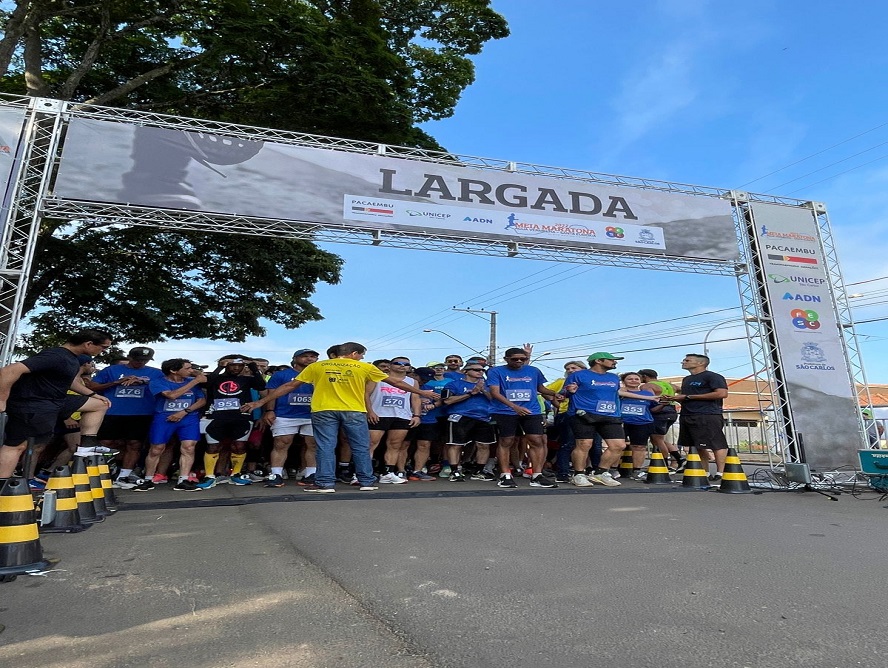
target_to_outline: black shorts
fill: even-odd
[[[7,412],[7,421],[3,443],[10,446],[19,446],[30,438],[34,438],[35,444],[47,444],[52,437],[59,413],[55,412],[29,413],[20,413],[13,410]]]
[[[410,435],[412,440],[433,442],[442,440],[442,428],[441,423],[436,422],[434,423],[422,423],[411,430]]]
[[[80,410],[89,398],[84,395],[74,394],[76,395],[67,395],[58,414],[56,425],[54,431],[55,434],[62,434],[75,433],[79,431],[79,424],[72,428],[66,426],[65,421],[70,418],[73,414]]]
[[[377,424],[368,423],[369,430],[376,431],[405,430],[409,429],[410,420],[394,417],[379,417]]]
[[[625,440],[625,434],[622,421],[619,417],[594,415],[588,413],[584,415],[573,415],[570,419],[570,424],[576,439],[593,439],[597,433],[604,440]]]
[[[493,424],[485,421],[470,417],[457,415],[450,415],[447,424],[446,444],[453,446],[464,446],[471,442],[490,445],[497,442],[496,431]]]
[[[671,427],[677,420],[677,413],[671,413],[661,416],[658,414],[654,414],[654,429],[653,434],[662,435],[667,435]]]
[[[624,431],[630,445],[635,446],[646,446],[650,437],[655,431],[655,422],[640,424],[623,423]]]
[[[148,433],[154,415],[118,416],[110,416],[106,415],[99,430],[98,436],[99,440],[146,441],[148,437]]]
[[[546,431],[546,419],[545,415],[528,415],[520,416],[516,414],[495,414],[491,416],[496,424],[498,433],[501,438],[507,438],[522,434],[527,435],[545,435]]]
[[[680,428],[678,441],[680,446],[687,449],[691,447],[719,450],[727,449],[728,445],[724,433],[724,417],[719,414],[699,414],[695,415],[682,415],[679,424]]]
[[[205,433],[210,439],[216,443],[220,443],[224,441],[235,441],[233,442],[245,441],[248,439],[252,426],[252,420],[249,418],[242,418],[234,417],[232,418],[221,418],[213,419],[207,423]]]

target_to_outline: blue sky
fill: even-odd
[[[844,276],[858,321],[888,317],[888,281],[871,280],[887,276],[888,130],[885,78],[888,53],[883,47],[888,5],[873,1],[845,3],[752,0],[741,4],[693,0],[605,3],[576,0],[495,0],[494,7],[508,18],[513,35],[490,45],[476,58],[477,80],[465,93],[452,118],[424,126],[446,149],[459,153],[809,199],[827,204]],[[682,354],[701,350],[707,333],[713,370],[738,378],[751,372],[746,340],[724,341],[743,335],[736,282],[734,278],[463,255],[374,247],[327,244],[347,261],[340,286],[320,285],[312,298],[326,318],[291,332],[270,324],[267,336],[231,346],[223,342],[187,341],[156,344],[158,360],[181,355],[206,363],[234,348],[284,364],[294,349],[355,340],[369,345],[368,359],[405,354],[418,364],[468,350],[434,328],[483,351],[488,347],[487,318],[450,310],[454,307],[497,310],[499,349],[533,341],[539,365],[550,378],[560,375],[563,362],[600,350],[627,353],[621,368],[655,367],[664,375],[679,375]],[[888,320],[858,325],[862,355],[870,382],[888,382]]]

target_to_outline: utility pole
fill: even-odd
[[[487,357],[488,366],[494,366],[496,363],[496,339],[497,319],[496,321],[497,312],[480,309],[463,309],[452,307],[452,310],[457,311],[470,313],[479,317],[484,317],[477,314],[484,314],[489,320],[490,335],[489,350]]]

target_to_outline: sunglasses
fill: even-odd
[[[516,361],[525,361],[529,358],[525,357],[510,357],[509,360]]]
[[[482,372],[485,370],[482,368],[468,368],[464,370],[467,371],[477,371]]]
[[[401,366],[411,366],[411,363],[409,362],[391,362],[392,365]]]

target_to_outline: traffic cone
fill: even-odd
[[[669,471],[664,460],[662,453],[658,451],[651,453],[647,474],[644,480],[645,484],[671,484],[672,481],[669,475]]]
[[[85,457],[79,456],[75,456],[72,477],[74,484],[78,510],[80,515],[81,523],[90,524],[100,522],[104,520],[104,516],[98,516],[93,502],[93,498],[86,466]]]
[[[40,527],[40,531],[48,533],[75,533],[87,529],[90,525],[82,523],[78,509],[74,483],[68,465],[55,468],[47,483],[46,490],[54,490],[56,494],[56,512],[53,521]]]
[[[8,581],[18,575],[34,571],[43,571],[49,567],[50,562],[43,559],[39,538],[34,502],[26,479],[9,478],[0,490],[0,581]]]
[[[710,487],[707,470],[703,466],[702,461],[695,447],[690,447],[686,460],[685,467],[682,479],[682,487],[687,488],[707,491]]]
[[[105,458],[100,456],[98,464],[100,479],[104,493],[105,503],[109,511],[113,513],[118,510],[117,499],[113,488],[113,484],[111,479],[109,466]]]
[[[729,448],[725,462],[725,467],[722,476],[721,486],[718,490],[722,493],[739,494],[752,493],[751,489],[735,448]]]
[[[633,471],[633,465],[632,452],[631,447],[623,450],[620,464],[619,465],[619,470],[621,478],[630,479]]]
[[[111,514],[105,503],[105,495],[100,476],[98,465],[97,457],[93,456],[85,457],[91,494],[97,515],[101,517],[106,517]]]

